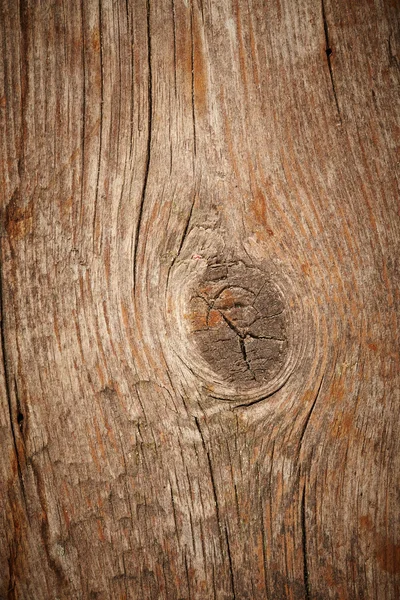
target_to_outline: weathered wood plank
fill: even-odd
[[[399,441],[399,205],[398,201],[399,81],[399,9],[393,0],[322,1],[200,0],[81,0],[0,0],[1,217],[1,494],[0,597],[11,599],[265,599],[396,599],[400,596]]]

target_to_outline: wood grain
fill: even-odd
[[[1,493],[0,598],[11,600],[149,599],[395,600],[400,596],[399,279],[400,233],[398,181],[400,42],[399,6],[396,0],[271,0],[41,0],[0,0],[1,353],[0,404]]]

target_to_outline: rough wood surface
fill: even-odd
[[[282,599],[395,600],[400,597],[399,275],[400,235],[398,176],[400,45],[399,6],[396,0],[96,0],[0,0],[0,91],[1,215],[0,598],[10,600]]]

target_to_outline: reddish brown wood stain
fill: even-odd
[[[380,568],[386,572],[393,575],[400,573],[400,544],[394,543],[390,537],[379,534],[375,529],[373,521],[370,515],[362,515],[359,520],[361,527],[371,533],[372,538],[375,551],[375,557]]]
[[[254,214],[254,222],[259,229],[257,231],[261,236],[263,231],[269,235],[267,236],[273,236],[274,234],[268,223],[267,213],[266,200],[263,194],[260,189],[256,189],[254,196],[254,198],[251,203],[251,207]]]
[[[13,241],[17,241],[27,236],[31,232],[33,224],[33,202],[31,201],[27,204],[21,199],[19,194],[15,194],[6,209],[6,219],[5,217],[7,233]]]

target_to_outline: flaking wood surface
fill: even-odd
[[[1,237],[0,598],[10,600],[283,599],[394,600],[400,597],[399,437],[399,285],[400,227],[398,198],[399,86],[399,6],[395,0],[218,0],[0,0]]]

